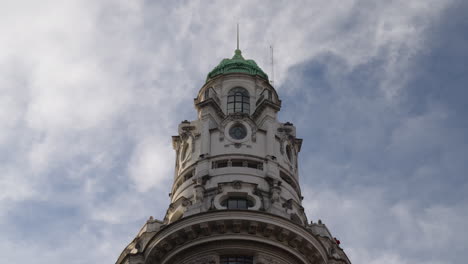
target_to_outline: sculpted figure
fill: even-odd
[[[281,191],[280,187],[276,186],[274,187],[272,187],[271,201],[272,205],[273,203],[277,203],[280,202],[280,195]]]
[[[195,193],[194,194],[195,202],[202,202],[204,198],[204,190],[203,186],[199,185],[197,185],[196,187],[195,185],[194,191]]]

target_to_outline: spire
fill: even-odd
[[[237,23],[236,42],[236,47],[234,56],[231,58],[226,58],[221,61],[212,71],[208,73],[207,78],[207,82],[211,79],[219,75],[227,74],[232,73],[242,73],[250,75],[262,77],[264,79],[268,80],[268,75],[264,73],[262,69],[258,66],[254,60],[244,58],[240,49],[240,43],[239,39],[240,39],[239,23]]]
[[[237,23],[237,50],[239,50],[239,23]]]
[[[239,23],[237,23],[237,47],[235,51],[235,54],[232,59],[239,59],[244,60],[244,58],[243,58],[241,50],[239,48]]]

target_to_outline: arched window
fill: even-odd
[[[237,87],[239,88],[234,88],[230,90],[228,94],[227,107],[227,112],[228,114],[233,113],[245,113],[249,114],[250,112],[250,107],[249,94],[247,90],[243,88]]]

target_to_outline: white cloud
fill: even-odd
[[[148,191],[150,189],[156,187],[158,190],[170,192],[170,188],[169,188],[174,170],[174,165],[173,151],[167,141],[157,141],[153,138],[148,138],[141,141],[136,148],[129,165],[129,173],[131,178],[137,189],[142,192]]]
[[[433,204],[425,207],[418,202],[401,200],[397,202],[392,202],[387,190],[376,188],[350,187],[346,192],[331,188],[325,189],[319,189],[313,186],[305,185],[303,194],[305,198],[304,205],[309,216],[315,223],[319,217],[328,226],[332,233],[340,239],[343,247],[352,261],[356,263],[426,263],[430,260],[434,263],[445,263],[443,252],[446,248],[451,248],[453,252],[461,252],[464,245],[468,244],[468,238],[459,235],[468,216],[468,207],[464,204],[443,205]],[[433,256],[426,255],[422,256],[423,252],[430,252]]]
[[[128,239],[112,235],[111,225],[125,224],[148,216],[148,201],[154,198],[156,206],[150,210],[164,211],[174,168],[174,153],[170,144],[170,134],[176,134],[176,122],[196,116],[193,108],[188,107],[207,73],[222,58],[232,56],[235,45],[235,23],[241,24],[241,47],[246,58],[253,58],[269,73],[269,44],[275,45],[277,87],[286,79],[290,67],[324,52],[331,52],[345,60],[348,66],[339,70],[348,71],[379,56],[384,56],[388,61],[379,86],[391,97],[398,93],[405,81],[411,57],[422,48],[424,30],[450,1],[399,1],[376,3],[372,1],[284,1],[270,2],[268,6],[251,1],[215,2],[207,5],[200,1],[164,5],[142,1],[5,1],[0,10],[0,148],[0,208],[19,209],[21,202],[40,200],[52,203],[58,201],[79,211],[84,222],[98,225],[106,234],[98,238],[88,226],[79,231],[66,230],[78,235],[75,241],[68,241],[54,253],[42,254],[47,246],[26,241],[11,241],[0,244],[1,251],[11,253],[5,258],[11,262],[20,262],[25,257],[10,252],[12,248],[35,245],[31,251],[42,258],[37,263],[52,263],[77,258],[76,252],[87,252],[89,263],[95,263],[118,255],[115,245],[101,244],[109,240]],[[431,222],[411,213],[414,208],[406,204],[390,207],[381,191],[369,189],[354,197],[341,196],[331,191],[306,194],[312,217],[336,218],[337,223],[357,213],[359,221],[350,221],[350,233],[343,233],[368,243],[374,242],[371,234],[354,232],[365,223],[371,226],[376,221],[375,210],[398,221],[402,227],[414,225],[428,237],[443,236],[441,247],[446,244],[447,235],[454,232],[443,223],[448,218],[437,218],[439,212],[455,218],[455,226],[462,217],[454,208],[430,208],[419,214],[436,219]],[[353,254],[364,263],[405,263],[404,257],[392,252],[384,252],[380,255],[366,255],[365,250],[357,245]],[[411,125],[420,121],[411,120],[395,132],[394,148],[404,148],[405,140],[412,141],[419,131]],[[328,174],[338,174],[341,169],[326,159],[314,161]],[[378,206],[383,203],[392,209],[383,213]],[[0,222],[9,219],[7,214],[2,214]],[[132,229],[125,234],[134,234],[137,230]],[[330,203],[332,211],[323,206]],[[0,228],[0,234],[10,232]]]
[[[11,202],[18,201],[31,198],[36,196],[39,194],[35,188],[33,183],[25,179],[17,170],[9,168],[5,166],[1,166],[0,188],[2,191],[0,194],[0,201],[4,201]]]

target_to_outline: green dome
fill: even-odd
[[[246,60],[242,57],[240,49],[235,49],[235,55],[230,59],[223,59],[207,76],[207,81],[217,76],[222,74],[235,73],[243,73],[255,76],[256,75],[268,80],[268,75],[264,73],[262,69],[256,64],[254,60]]]

